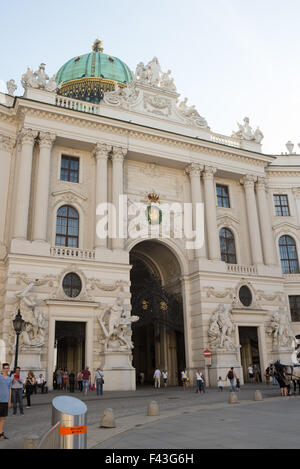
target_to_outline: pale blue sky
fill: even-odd
[[[163,71],[171,68],[179,94],[187,96],[190,104],[195,104],[200,114],[206,118],[212,130],[227,135],[238,128],[236,122],[249,115],[252,127],[259,125],[265,135],[263,150],[267,153],[279,153],[286,150],[284,145],[290,138],[296,145],[300,140],[300,64],[299,59],[300,37],[300,4],[299,0],[194,0],[113,0],[71,0],[42,2],[38,0],[15,0],[11,2],[3,2],[0,11],[0,80],[4,82],[13,77],[19,85],[21,76],[29,66],[36,70],[41,62],[46,62],[48,75],[53,75],[69,58],[89,52],[96,36],[103,40],[105,52],[123,59],[133,71],[139,61],[148,62],[155,56],[159,58]]]

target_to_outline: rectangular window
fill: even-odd
[[[61,159],[61,171],[60,178],[61,180],[75,183],[79,183],[79,158],[75,157],[72,157],[63,155]]]
[[[289,296],[290,309],[292,320],[292,322],[300,322],[300,296],[298,295],[296,296]]]
[[[275,215],[278,216],[290,216],[290,213],[288,201],[288,196],[286,195],[274,195]]]
[[[219,207],[230,208],[229,191],[229,190],[228,186],[218,184],[216,185],[217,195],[217,206]]]

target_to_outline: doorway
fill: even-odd
[[[72,370],[76,374],[85,367],[85,352],[86,330],[86,323],[78,322],[56,321],[55,328],[55,342],[57,349],[57,359],[56,368],[67,368],[69,374]]]
[[[256,381],[258,382],[262,382],[262,372],[260,364],[260,357],[258,335],[258,327],[239,327],[239,337],[241,349],[240,348],[242,370],[243,368],[244,382],[246,383],[251,381],[249,377],[248,368],[250,364],[258,370]]]
[[[140,320],[132,325],[133,341],[134,345],[133,354],[133,365],[136,370],[137,377],[143,372],[146,384],[153,384],[153,375],[156,368],[168,371],[168,385],[178,385],[180,381],[181,371],[186,367],[183,312],[180,278],[180,268],[174,256],[167,247],[153,241],[144,241],[132,250],[130,260],[132,265],[131,276],[132,315],[139,316]],[[166,256],[173,256],[172,272],[173,276],[172,281],[164,267],[171,264],[166,262]],[[176,279],[176,275],[178,275],[179,285]]]

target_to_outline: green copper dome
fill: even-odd
[[[117,58],[103,53],[102,42],[97,39],[93,46],[93,52],[73,58],[61,67],[56,76],[57,83],[61,85],[59,92],[61,95],[90,102],[97,103],[102,99],[104,92],[114,90],[116,84],[125,86],[132,81],[133,76],[132,72],[124,62]]]

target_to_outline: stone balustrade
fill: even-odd
[[[55,257],[66,258],[70,258],[84,260],[94,260],[95,258],[95,252],[90,250],[81,249],[65,247],[52,247],[51,250],[51,256]]]
[[[227,264],[227,269],[228,273],[232,273],[240,275],[240,274],[253,275],[257,275],[257,269],[255,266],[249,265],[228,264]]]
[[[241,148],[241,141],[237,139],[222,135],[223,134],[211,133],[211,139],[213,142],[228,146],[239,148]]]
[[[67,109],[74,110],[87,113],[96,114],[96,115],[100,114],[100,108],[98,105],[66,97],[58,95],[56,97],[56,106],[61,107]]]

